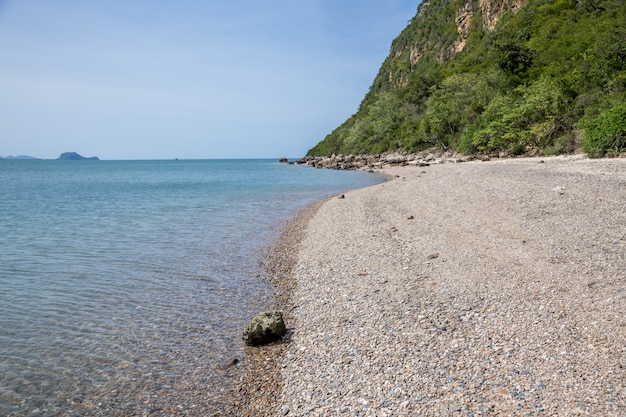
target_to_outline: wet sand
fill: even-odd
[[[240,416],[270,416],[277,415],[279,401],[283,386],[283,380],[281,370],[283,361],[291,343],[291,338],[294,332],[293,297],[297,283],[292,277],[298,260],[299,247],[306,234],[306,230],[308,223],[318,210],[329,199],[324,199],[316,202],[302,209],[286,226],[274,246],[268,249],[264,261],[264,267],[267,279],[271,281],[276,288],[274,308],[282,310],[288,329],[287,335],[280,341],[266,346],[254,347],[245,347],[245,356],[238,365],[242,370],[239,387],[235,393],[231,407],[225,411],[227,415]]]

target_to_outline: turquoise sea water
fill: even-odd
[[[218,368],[242,352],[240,333],[247,320],[272,304],[272,289],[260,278],[262,250],[273,242],[285,221],[299,208],[326,195],[381,182],[381,176],[360,172],[332,171],[282,164],[272,160],[201,160],[195,161],[0,161],[0,416],[58,415],[160,415],[179,406],[182,415],[195,415],[192,409],[186,413],[183,408],[193,406],[197,412],[219,406],[218,399],[232,383]],[[189,405],[185,397],[200,390],[206,394],[202,404]]]

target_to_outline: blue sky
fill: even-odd
[[[388,53],[392,41],[415,14],[420,0],[208,0],[204,1],[126,0],[0,0],[0,156],[27,155],[53,159],[66,150],[104,159],[129,159],[299,157],[355,112]]]

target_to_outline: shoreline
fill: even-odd
[[[284,226],[274,244],[266,249],[263,261],[266,278],[275,289],[275,302],[272,309],[282,310],[287,326],[287,333],[283,339],[265,346],[253,347],[244,347],[244,356],[242,360],[243,374],[232,404],[232,409],[226,414],[241,417],[258,417],[278,415],[279,401],[283,385],[283,379],[280,371],[282,364],[291,342],[290,338],[294,331],[293,304],[292,298],[298,284],[293,275],[298,258],[299,246],[304,238],[309,221],[314,217],[316,213],[331,197],[325,197],[302,208]]]
[[[345,193],[345,198],[330,197],[304,209],[282,233],[273,254],[289,254],[268,269],[280,274],[269,274],[278,293],[277,304],[287,314],[288,337],[283,342],[246,353],[246,361],[259,367],[243,379],[238,415],[323,415],[562,415],[625,415],[626,354],[625,285],[626,159],[589,160],[579,156],[518,159],[382,169],[393,181]]]

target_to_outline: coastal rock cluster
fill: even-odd
[[[477,159],[474,155],[462,155],[450,152],[442,153],[430,152],[407,154],[397,153],[393,152],[374,155],[369,154],[353,155],[334,154],[329,157],[316,157],[306,156],[292,163],[299,164],[305,164],[311,167],[344,170],[356,170],[371,171],[391,166],[413,166],[424,167],[432,164],[455,163],[467,162]],[[486,161],[491,159],[487,156],[483,156],[481,159]]]

